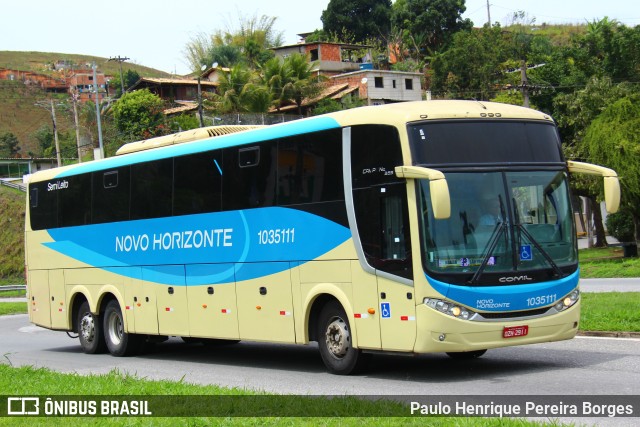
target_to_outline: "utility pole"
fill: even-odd
[[[50,102],[51,112],[53,125],[53,129],[55,145],[57,161],[57,166],[60,167],[62,166],[60,149],[58,136],[57,129],[57,124],[55,112],[55,108],[53,100],[51,97]]]
[[[110,56],[109,61],[115,61],[119,62],[120,79],[121,85],[121,94],[124,94],[125,91],[123,78],[122,63],[123,62],[128,60],[131,58],[125,57],[120,57],[119,55],[116,57],[111,57]]]
[[[488,22],[490,28],[492,26],[491,22],[490,11],[490,7],[489,0],[486,1],[487,8]]]
[[[521,85],[523,97],[523,106],[527,108],[529,108],[529,102],[528,83],[527,76],[526,72],[527,68],[526,60],[524,59],[522,60],[521,61]]]
[[[75,89],[72,94],[72,98],[74,117],[74,121],[76,137],[77,144],[78,158],[78,163],[82,162],[81,145],[78,115],[77,106],[78,95]]]
[[[100,159],[104,158],[104,152],[102,134],[101,124],[100,109],[100,104],[98,87],[97,80],[97,66],[95,61],[92,66],[93,70],[93,82],[95,94],[96,115],[98,130],[99,147],[100,153]]]

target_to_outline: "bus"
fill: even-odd
[[[413,354],[443,352],[455,358],[476,358],[488,349],[570,339],[578,332],[580,303],[578,253],[568,180],[571,172],[602,176],[607,211],[615,212],[621,195],[615,171],[604,167],[564,159],[555,122],[545,113],[511,105],[472,101],[424,101],[358,108],[271,126],[225,130],[205,129],[124,145],[115,157],[35,173],[28,178],[25,243],[30,322],[49,329],[75,332],[85,353],[109,352],[115,356],[133,355],[171,336],[211,344],[258,341],[309,345],[315,341],[328,372],[347,375],[363,370],[372,353]],[[494,222],[481,221],[487,205],[493,205]]]

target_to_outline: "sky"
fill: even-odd
[[[24,3],[17,1],[4,2],[0,8],[0,50],[72,53],[106,57],[127,57],[134,63],[181,75],[190,72],[183,53],[188,42],[200,34],[211,34],[219,30],[238,28],[239,16],[249,17],[265,15],[277,17],[276,28],[281,33],[286,44],[298,43],[297,34],[309,32],[322,27],[321,16],[330,0],[182,0],[178,1],[156,0],[114,0],[104,1],[68,0],[61,2],[46,0],[33,0]],[[640,25],[640,6],[631,0],[490,0],[491,21],[506,25],[515,11],[523,10],[538,23],[586,23],[607,16],[629,26]],[[463,16],[472,20],[477,27],[487,22],[487,0],[466,0],[467,10]]]

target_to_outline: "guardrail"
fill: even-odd
[[[4,286],[0,286],[0,292],[7,291],[26,290],[26,285],[2,285]]]
[[[2,185],[19,190],[25,192],[26,192],[26,186],[22,185],[23,184],[18,184],[2,179],[0,181],[0,185]]]

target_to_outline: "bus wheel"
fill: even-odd
[[[457,360],[468,360],[478,358],[485,354],[487,350],[486,349],[484,350],[480,350],[464,352],[447,352],[446,354],[450,357]]]
[[[98,316],[91,313],[88,302],[84,301],[80,306],[77,319],[78,336],[79,338],[80,344],[84,353],[91,354],[103,353],[106,349],[104,334],[103,335],[102,319]]]
[[[110,353],[114,356],[128,356],[136,354],[140,351],[144,341],[144,336],[124,332],[124,323],[122,313],[119,305],[116,300],[110,300],[106,306],[104,314],[104,333],[106,345]]]
[[[349,321],[342,306],[337,301],[332,301],[324,306],[320,313],[318,321],[318,331],[317,335],[319,348],[322,359],[330,373],[341,375],[346,375],[358,372],[365,368],[370,355],[364,354],[360,350],[353,347]]]

